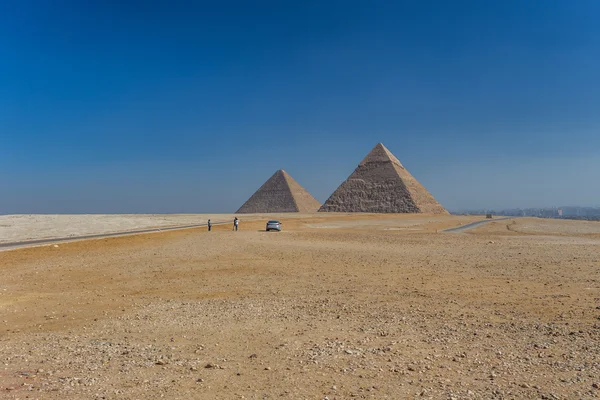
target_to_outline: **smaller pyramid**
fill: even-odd
[[[378,143],[359,164],[352,174],[335,191],[319,210],[321,212],[355,212],[378,213],[421,213],[444,214],[448,213],[445,209],[405,168],[400,162],[382,143]]]
[[[244,203],[237,213],[280,213],[293,212],[312,213],[317,212],[321,204],[284,170],[278,170]]]

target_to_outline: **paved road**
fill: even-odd
[[[477,227],[489,222],[501,221],[504,220],[513,219],[516,217],[506,217],[502,218],[492,219],[487,219],[480,221],[473,222],[462,226],[457,227],[444,230],[443,232],[452,233],[458,233],[466,231]]]
[[[202,224],[197,224],[174,226],[167,227],[147,228],[138,230],[130,231],[117,232],[97,234],[47,239],[41,239],[25,241],[2,243],[0,243],[0,251],[28,247],[76,241],[92,239],[98,239],[112,237],[132,235],[141,234],[161,232],[174,230],[189,229],[193,228],[206,227],[206,223]],[[222,225],[230,222],[217,222],[212,225]]]

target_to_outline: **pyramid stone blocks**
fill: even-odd
[[[317,212],[321,204],[284,170],[278,170],[244,203],[237,213],[278,213],[295,212],[310,213]]]
[[[319,210],[321,212],[355,212],[378,213],[421,213],[448,214],[444,207],[409,173],[395,156],[382,144],[378,143],[359,165],[346,181],[341,184]]]

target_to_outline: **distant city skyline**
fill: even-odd
[[[476,209],[456,211],[450,211],[454,214],[467,215],[486,215],[526,217],[534,217],[560,219],[573,219],[593,221],[600,221],[600,207],[590,207],[568,206],[563,207],[537,208],[495,209],[497,210],[489,209],[478,210]]]
[[[558,211],[569,210],[571,211],[576,210],[598,210],[600,213],[600,205],[594,206],[582,206],[572,205],[566,206],[562,206],[542,207],[525,207],[507,208],[489,209],[485,208],[481,209],[463,209],[451,210],[457,212],[487,211],[496,212],[515,211],[546,210],[554,210]]]
[[[0,6],[0,214],[28,213],[212,213],[236,211],[277,169],[285,169],[320,202],[324,202],[378,141],[384,143],[419,181],[449,210],[545,207],[568,204],[594,207],[600,203],[600,80],[596,78],[600,69],[600,2],[559,0],[544,4],[517,1],[349,2],[235,2],[226,6],[164,2],[111,4],[102,1],[5,1]]]

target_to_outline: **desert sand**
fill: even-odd
[[[80,236],[95,234],[129,231],[140,229],[200,224],[206,224],[208,217],[213,223],[228,221],[234,217],[229,215],[179,214],[147,214],[107,215],[103,214],[87,215],[12,215],[0,216],[0,243],[21,241]]]
[[[284,232],[262,232],[267,215],[242,219],[239,232],[232,232],[229,225],[218,226],[210,233],[204,228],[93,240],[0,252],[0,399],[274,399],[392,399],[415,398],[450,399],[563,399],[600,397],[600,223],[552,221],[525,218],[492,222],[464,233],[444,233],[440,230],[474,221],[481,217],[409,215],[373,215],[316,214],[281,216]],[[63,235],[52,228],[45,235]]]

